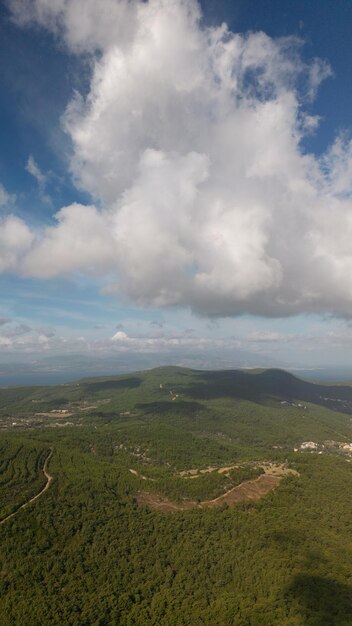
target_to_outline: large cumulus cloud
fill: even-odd
[[[194,0],[150,0],[146,2],[125,2],[121,0],[9,0],[14,19],[22,26],[35,23],[52,31],[72,52],[92,55],[92,76],[88,95],[75,94],[64,113],[63,124],[72,141],[71,173],[78,187],[90,193],[97,207],[72,205],[59,211],[57,225],[46,229],[17,262],[17,271],[34,276],[49,277],[78,270],[112,276],[106,291],[125,294],[142,305],[166,306],[183,305],[205,315],[234,315],[246,312],[271,316],[287,315],[308,311],[329,312],[350,317],[352,313],[352,144],[347,136],[340,136],[320,159],[303,151],[302,140],[317,127],[319,120],[308,111],[320,83],[331,73],[328,64],[316,58],[305,64],[300,53],[301,42],[294,38],[272,39],[263,33],[233,34],[225,25],[208,29],[202,24],[199,6]]]

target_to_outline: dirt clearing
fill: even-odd
[[[276,476],[264,474],[253,480],[246,481],[237,486],[236,486],[224,494],[212,500],[202,502],[199,506],[202,508],[206,506],[214,507],[215,506],[220,506],[225,503],[230,506],[236,503],[246,500],[258,500],[277,486],[282,481],[282,476]]]
[[[137,503],[142,506],[147,506],[153,509],[166,512],[167,511],[185,510],[189,510],[197,506],[199,506],[197,502],[188,500],[180,503],[174,502],[170,500],[165,497],[155,493],[143,492],[138,492],[136,496]]]
[[[147,506],[156,510],[163,511],[189,510],[193,508],[200,508],[221,506],[226,503],[231,506],[239,502],[258,500],[264,496],[277,486],[281,481],[284,475],[279,475],[263,474],[256,479],[243,482],[239,485],[234,487],[225,493],[212,500],[206,500],[202,502],[198,502],[190,500],[186,500],[180,503],[171,501],[165,497],[158,494],[147,492],[138,492],[136,498],[138,504],[142,506]]]

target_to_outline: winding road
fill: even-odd
[[[35,501],[40,497],[48,490],[53,479],[53,476],[50,475],[48,471],[48,464],[53,453],[53,449],[50,449],[50,452],[45,460],[43,468],[43,472],[47,480],[45,486],[34,496],[15,510],[15,511],[0,521],[0,525],[2,525],[9,520],[15,516],[20,510],[25,508]]]

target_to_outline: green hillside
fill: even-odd
[[[0,624],[145,625],[280,625],[346,626],[352,624],[352,587],[351,578],[352,514],[348,496],[352,483],[352,386],[312,384],[279,370],[206,372],[167,367],[125,376],[83,380],[55,387],[8,388],[0,390],[0,522],[13,512],[13,516],[0,525]],[[243,486],[262,484],[263,472],[270,466],[281,468],[282,477],[260,498],[241,497]],[[43,493],[47,478],[42,469],[52,449],[47,470],[54,479]],[[223,504],[221,497],[230,492],[238,495],[235,505]],[[146,502],[167,503],[165,511],[146,506]],[[221,498],[219,507],[203,504]],[[22,508],[18,508],[37,495],[37,499]]]

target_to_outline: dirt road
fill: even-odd
[[[53,453],[53,449],[51,449],[44,463],[43,470],[44,475],[47,479],[45,486],[41,490],[41,491],[15,510],[15,511],[0,521],[0,526],[6,522],[10,519],[14,517],[20,510],[25,508],[35,501],[40,497],[48,490],[53,479],[53,476],[50,475],[48,471],[48,464],[51,457]]]

